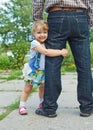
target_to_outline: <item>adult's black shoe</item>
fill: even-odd
[[[92,113],[93,115],[93,112],[89,113],[86,113],[80,112],[80,116],[85,117],[89,117]]]
[[[36,109],[35,113],[38,115],[45,116],[51,118],[53,118],[57,116],[57,115],[58,114],[54,113],[49,114],[45,112],[42,108],[37,108],[39,109]]]

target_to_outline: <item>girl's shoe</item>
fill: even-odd
[[[39,106],[39,108],[42,108],[42,103],[40,103]]]
[[[21,106],[20,108],[19,106],[19,114],[22,115],[27,115],[26,107],[25,106]]]

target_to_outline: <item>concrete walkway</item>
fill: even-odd
[[[77,83],[77,78],[76,73],[67,73],[63,75],[62,76],[62,83],[63,89],[61,94],[58,100],[58,104],[59,106],[57,111],[57,115],[59,115],[55,118],[49,118],[41,116],[36,115],[35,112],[35,111],[38,106],[38,92],[33,93],[32,96],[30,96],[27,102],[27,105],[28,115],[22,116],[18,114],[18,110],[15,110],[10,113],[7,117],[0,121],[0,130],[93,130],[93,116],[87,117],[86,118],[82,117],[79,116],[79,107],[78,109],[79,104],[77,101],[77,92],[76,94],[77,88],[76,89]],[[13,80],[15,81],[1,82],[0,83],[0,114],[4,112],[5,111],[5,107],[11,104],[17,100],[15,99],[18,99],[24,86],[24,84],[23,80]]]

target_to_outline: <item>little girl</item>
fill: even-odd
[[[25,86],[20,100],[19,113],[20,115],[24,115],[27,114],[26,106],[26,102],[28,97],[32,90],[33,86],[37,86],[39,89],[39,97],[40,101],[39,106],[41,109],[43,100],[44,92],[44,79],[45,63],[45,55],[52,57],[57,56],[63,56],[63,57],[67,56],[67,50],[65,49],[60,50],[48,49],[45,48],[45,43],[44,43],[48,36],[48,27],[47,23],[42,20],[37,20],[39,21],[34,22],[32,29],[32,33],[35,39],[35,40],[32,41],[31,46],[31,58],[29,62],[25,64],[23,69],[23,73],[25,84]]]

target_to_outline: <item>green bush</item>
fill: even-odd
[[[93,43],[92,41],[90,46],[91,52],[91,64],[93,68]]]
[[[0,56],[0,69],[6,70],[14,68],[13,67],[14,62],[15,64],[15,59],[13,57],[9,56],[8,57],[6,53],[2,53]]]
[[[62,66],[62,71],[75,71],[76,69],[73,56],[70,48],[68,44],[67,43],[68,56],[65,58],[64,58]],[[91,59],[91,65],[93,68],[93,40],[92,42],[93,38],[92,39],[93,36],[91,34],[91,41],[90,45]]]
[[[3,52],[0,56],[0,69],[9,69],[10,67],[10,62],[8,56],[4,53]]]
[[[9,47],[9,48],[12,52],[14,56],[14,60],[15,59],[13,64],[12,67],[13,68],[19,68],[19,69],[23,66],[24,62],[25,56],[30,48],[30,43],[23,41],[16,43],[12,43]]]
[[[63,64],[63,65],[67,65],[74,64],[74,61],[71,50],[68,44],[67,43],[67,47],[66,47],[68,51],[68,55],[65,59],[64,57]]]

